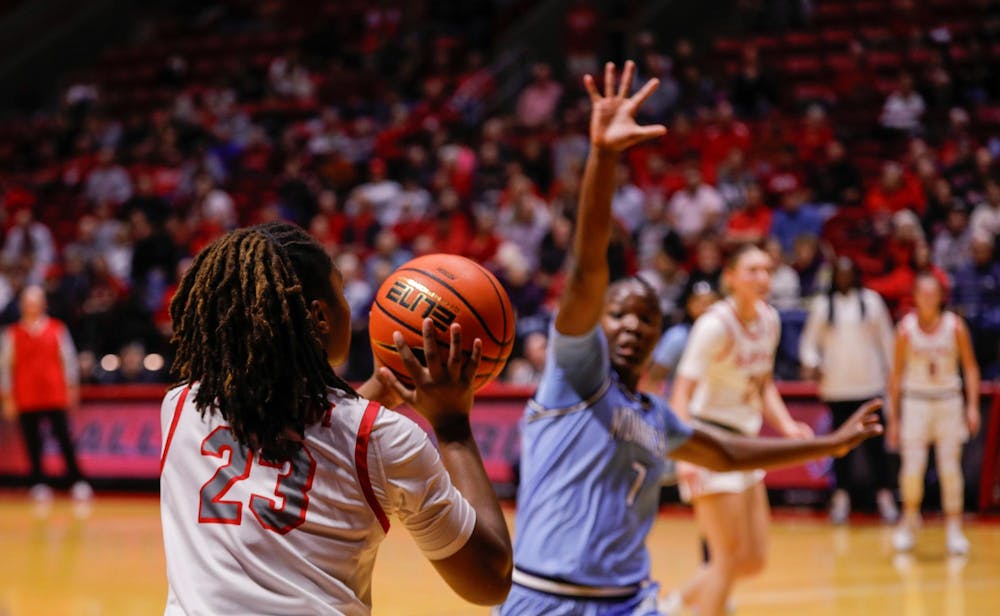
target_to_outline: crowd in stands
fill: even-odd
[[[567,49],[563,63],[529,65],[530,79],[508,110],[495,108],[496,77],[490,69],[495,16],[518,2],[472,2],[447,14],[434,3],[384,1],[315,3],[322,15],[303,18],[296,3],[233,1],[195,4],[190,17],[147,32],[146,48],[167,49],[141,88],[118,87],[127,67],[87,72],[65,87],[60,106],[0,127],[0,179],[4,238],[0,276],[0,323],[17,320],[17,294],[27,283],[45,284],[53,314],[67,321],[81,353],[83,377],[100,383],[168,379],[161,355],[169,359],[169,299],[193,254],[229,228],[281,218],[300,223],[326,248],[342,271],[356,329],[346,374],[363,380],[372,370],[364,323],[374,292],[391,270],[412,257],[440,251],[465,255],[495,270],[517,310],[519,342],[508,373],[513,382],[530,383],[544,354],[544,332],[563,283],[587,139],[588,103],[577,78],[597,65],[604,19],[587,1],[574,2],[566,15]],[[618,173],[613,205],[616,222],[609,256],[613,277],[640,274],[655,287],[668,322],[679,320],[690,288],[701,280],[717,286],[726,249],[740,241],[763,241],[777,260],[773,298],[787,329],[779,375],[797,376],[797,333],[804,321],[804,299],[828,288],[834,255],[850,256],[897,317],[908,309],[914,275],[930,270],[946,284],[953,304],[969,321],[986,374],[995,376],[1000,329],[1000,274],[996,237],[1000,230],[1000,139],[980,120],[981,110],[1000,98],[1000,24],[996,2],[967,3],[978,55],[958,61],[949,52],[955,39],[930,17],[913,20],[904,37],[870,41],[861,32],[837,43],[850,65],[833,83],[833,95],[793,97],[780,78],[775,55],[742,37],[735,59],[710,42],[664,41],[644,32],[634,40],[640,80],[657,77],[663,84],[643,109],[641,121],[668,124],[667,137],[629,152]],[[163,42],[168,35],[203,41],[275,39],[291,14],[298,32],[273,53],[195,57]],[[871,57],[895,41],[930,54],[918,72],[895,66],[883,90],[866,86]],[[875,111],[859,121],[852,113],[876,104]],[[920,3],[894,1],[919,12]]]

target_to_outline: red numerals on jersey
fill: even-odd
[[[290,461],[282,463],[270,463],[256,456],[258,466],[285,470],[279,473],[273,493],[264,495],[252,493],[248,506],[251,512],[264,528],[280,534],[285,534],[304,523],[309,500],[308,492],[311,488],[316,468],[316,462],[307,448],[301,447]],[[237,441],[231,429],[227,427],[218,427],[202,442],[201,455],[223,459],[228,450],[228,459],[202,487],[200,492],[199,523],[238,524],[242,522],[243,502],[238,500],[224,500],[225,495],[233,486],[249,477],[254,463],[254,455],[248,453]]]

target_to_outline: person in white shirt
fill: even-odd
[[[972,213],[969,224],[973,234],[992,238],[996,238],[1000,233],[1000,184],[992,180],[986,182],[987,196],[986,200],[977,206]]]
[[[912,134],[919,132],[922,127],[922,117],[926,109],[925,103],[921,95],[914,90],[912,77],[906,73],[899,77],[899,87],[888,96],[883,106],[880,118],[880,124],[885,128],[903,133]]]
[[[371,614],[372,569],[392,514],[399,520],[448,584],[466,600],[486,606],[504,601],[511,586],[512,551],[508,530],[471,433],[472,379],[481,358],[482,344],[477,338],[467,359],[461,351],[461,327],[450,326],[450,348],[439,348],[430,318],[423,322],[425,368],[396,332],[396,348],[417,388],[406,389],[386,367],[356,391],[333,372],[345,360],[350,343],[350,316],[341,275],[321,246],[301,229],[283,222],[230,231],[199,254],[182,280],[170,307],[177,349],[174,367],[181,384],[166,394],[162,405],[161,508],[168,583],[166,614]],[[434,429],[440,452],[416,423],[369,400],[378,399],[392,405],[404,401],[423,415]]]
[[[980,428],[979,394],[980,376],[966,323],[957,314],[944,310],[944,289],[933,274],[925,273],[916,278],[914,290],[915,310],[904,317],[897,327],[886,436],[889,446],[899,449],[901,458],[900,483],[904,514],[893,535],[892,542],[896,551],[909,551],[916,545],[929,444],[934,443],[942,505],[946,518],[946,546],[949,553],[963,555],[969,551],[969,543],[962,531],[962,514],[964,506],[964,480],[961,463],[962,444]],[[965,392],[965,402],[962,397],[963,380]]]
[[[839,257],[835,264],[833,285],[827,294],[815,296],[810,305],[809,314],[800,342],[800,359],[805,379],[819,380],[819,396],[830,408],[835,429],[848,419],[860,402],[884,394],[891,365],[893,338],[893,325],[886,305],[878,294],[861,286],[860,274],[854,262],[847,257]],[[876,504],[883,520],[893,524],[899,516],[892,492],[893,479],[883,438],[876,437],[848,456],[834,460],[836,487],[831,500],[830,520],[839,524],[847,522],[851,509],[851,496],[857,497],[868,482],[852,473],[854,456],[863,456],[871,473],[876,492]]]
[[[757,436],[764,420],[786,437],[802,440],[814,436],[810,426],[792,419],[775,385],[772,374],[780,332],[778,313],[764,301],[770,290],[772,260],[766,252],[749,243],[734,250],[723,270],[723,285],[731,295],[715,304],[694,323],[671,390],[670,404],[677,416],[695,425],[746,436]],[[692,503],[701,531],[705,534],[709,548],[709,561],[686,586],[669,599],[671,606],[680,603],[695,607],[699,614],[722,614],[734,581],[761,573],[766,559],[769,528],[769,508],[762,470],[715,472],[680,461],[677,466],[682,498]]]
[[[674,228],[678,234],[688,242],[717,226],[725,212],[725,202],[719,192],[710,185],[703,183],[701,173],[696,165],[691,164],[684,171],[686,185],[672,196],[668,205],[668,213]]]

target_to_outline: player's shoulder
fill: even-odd
[[[905,314],[898,322],[896,326],[896,331],[897,335],[907,338],[911,337],[913,333],[917,328],[917,318],[915,312],[912,311]]]

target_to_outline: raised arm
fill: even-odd
[[[970,432],[973,436],[978,433],[981,421],[979,406],[980,385],[981,375],[974,353],[968,329],[963,319],[956,317],[960,321],[956,332],[958,347],[960,355],[966,398],[966,418]]]
[[[672,453],[671,457],[721,472],[762,468],[773,468],[797,464],[827,456],[842,456],[866,439],[881,433],[882,429],[876,412],[882,405],[881,400],[873,400],[860,407],[850,419],[834,433],[815,438],[797,439],[746,437],[707,427],[696,427],[690,439]]]
[[[658,79],[649,80],[634,96],[628,97],[635,68],[634,63],[627,61],[620,83],[616,86],[616,71],[613,62],[605,64],[604,95],[599,94],[593,76],[584,76],[584,84],[592,103],[590,130],[591,149],[585,166],[573,243],[573,252],[567,286],[560,302],[555,327],[560,333],[571,336],[584,335],[599,323],[609,279],[607,256],[612,221],[611,210],[616,164],[620,153],[632,145],[667,133],[663,125],[639,126],[633,118],[639,106],[658,86]]]

